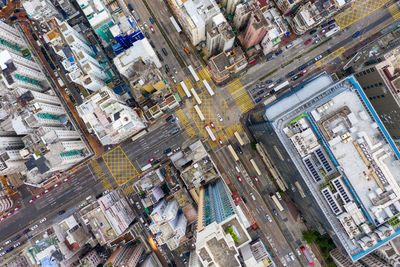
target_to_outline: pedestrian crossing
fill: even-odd
[[[231,83],[226,86],[228,90],[235,102],[241,112],[241,113],[245,113],[255,106],[239,79],[237,79]]]
[[[96,175],[103,185],[103,187],[107,190],[113,190],[113,188],[102,169],[97,160],[92,160],[90,163],[93,169],[96,174]]]
[[[184,129],[190,138],[195,137],[196,135],[196,133],[191,125],[188,120],[182,109],[178,109],[175,113],[175,114],[178,118],[180,122],[180,123],[184,128]]]

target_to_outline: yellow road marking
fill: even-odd
[[[189,137],[191,137],[191,138],[196,136],[196,133],[193,128],[190,124],[186,116],[183,112],[182,109],[180,109],[175,112],[175,113],[179,120],[181,125],[183,126]]]
[[[317,67],[320,67],[329,62],[338,56],[339,56],[345,52],[347,50],[343,47],[340,47],[340,48],[331,53],[315,63]]]
[[[109,190],[113,190],[113,188],[111,184],[107,178],[101,167],[97,161],[98,160],[92,160],[91,163],[91,165],[98,178],[99,178],[105,189],[111,191]]]
[[[239,132],[242,131],[242,128],[240,124],[238,123],[235,124],[225,129],[224,130],[227,137],[227,138],[231,138],[233,137],[235,132]]]
[[[341,29],[343,29],[349,26],[355,22],[361,19],[380,8],[391,0],[355,0],[350,7],[346,9],[339,14],[335,16],[335,19]]]
[[[103,159],[107,166],[110,172],[114,178],[119,187],[120,186],[131,180],[139,175],[138,171],[136,169],[133,165],[120,146],[119,146],[109,151],[103,155]]]
[[[243,114],[255,106],[254,105],[254,104],[249,96],[247,92],[241,83],[239,79],[237,79],[226,86],[229,92],[233,98],[239,109]]]

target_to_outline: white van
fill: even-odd
[[[250,194],[251,198],[255,201],[256,199],[253,193],[251,192]]]
[[[238,166],[236,164],[235,167],[236,171],[240,173],[240,170]]]

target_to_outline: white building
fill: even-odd
[[[276,9],[273,8],[266,10],[263,14],[266,20],[268,21],[269,29],[265,36],[261,42],[261,47],[262,45],[264,56],[271,52],[277,49],[282,37],[289,31],[287,26],[283,19]]]
[[[174,0],[170,0],[169,3],[173,11],[178,19],[180,24],[184,29],[185,33],[189,35],[188,36],[192,44],[196,46],[201,42],[206,40],[206,31],[212,29],[212,18],[220,13],[220,10],[217,4],[214,0],[190,0],[186,1]]]
[[[0,136],[0,175],[6,175],[20,172],[24,170],[24,166],[23,164],[25,160],[22,157],[19,153],[19,150],[25,146],[20,136]]]
[[[39,21],[44,22],[53,17],[54,16],[55,17],[60,16],[60,13],[53,4],[50,0],[25,0],[21,1],[24,8],[28,15],[32,18]]]
[[[226,10],[227,14],[234,14],[236,7],[241,1],[239,0],[224,0],[224,5],[226,6]],[[226,1],[226,5],[225,3]]]
[[[240,30],[244,28],[247,24],[248,20],[249,20],[250,16],[252,10],[250,4],[246,2],[242,3],[241,3],[236,6],[233,21],[234,27],[238,30]]]
[[[176,249],[180,244],[181,238],[185,236],[186,229],[187,223],[187,219],[183,213],[178,214],[179,207],[177,201],[174,199],[167,203],[163,198],[154,209],[150,215],[152,222],[149,226],[151,232],[156,235],[156,239],[159,245],[165,244],[172,250]]]
[[[133,77],[135,73],[134,66],[135,63],[140,63],[149,64],[154,63],[157,68],[161,68],[162,66],[155,52],[146,37],[145,39],[139,40],[133,43],[132,47],[126,50],[113,59],[115,65],[118,70],[121,74],[127,78]]]
[[[213,17],[213,28],[207,31],[207,49],[209,53],[213,55],[219,53],[223,51],[227,51],[232,49],[234,44],[235,36],[230,25],[227,22],[222,13],[221,13]]]
[[[138,113],[127,105],[113,92],[108,87],[104,87],[95,93],[89,96],[77,109],[80,116],[86,125],[89,131],[95,134],[103,145],[117,144],[130,137],[139,131],[145,128],[145,125],[143,119],[139,117]]]

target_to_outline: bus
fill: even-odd
[[[276,196],[277,195],[271,194],[270,196],[274,202],[276,206],[279,210],[280,211],[282,212],[284,209],[279,201]]]
[[[315,264],[312,258],[304,246],[301,246],[300,248],[303,253],[303,254],[307,260],[309,262],[310,266],[314,266]]]
[[[250,161],[253,166],[253,167],[258,175],[260,176],[261,174],[261,172],[256,163],[254,160],[255,159],[250,159]]]
[[[329,37],[340,31],[340,28],[339,27],[335,27],[335,28],[325,33],[325,36],[328,37]]]
[[[182,87],[184,91],[188,98],[189,97],[190,98],[192,96],[189,91],[184,82],[182,81],[181,80],[180,84]]]
[[[202,103],[202,102],[198,95],[194,89],[195,88],[191,88],[191,90],[190,90],[194,97],[198,105],[201,105]]]
[[[302,187],[301,186],[297,180],[295,183],[295,184],[298,189],[299,192],[302,198],[305,198],[306,196],[304,192]]]
[[[194,78],[196,82],[199,82],[200,81],[199,78],[191,65],[189,65],[188,68]]]
[[[236,153],[231,145],[228,145],[228,148],[233,157],[235,161],[239,161],[239,159]]]
[[[211,97],[212,96],[215,94],[214,92],[206,80],[203,80],[203,84],[204,84],[207,90]]]
[[[178,24],[174,18],[175,17],[171,16],[170,19],[171,22],[179,34],[180,33],[182,32],[182,31]]]
[[[201,121],[205,121],[205,118],[203,114],[198,105],[194,105],[194,108],[198,115],[201,120]]]
[[[244,143],[241,137],[238,132],[234,132],[234,134],[240,145],[241,146],[245,145],[244,144]]]
[[[274,92],[276,92],[280,90],[288,85],[289,85],[289,81],[286,81],[282,83],[274,88]]]
[[[213,142],[217,141],[216,140],[216,138],[209,125],[206,125],[205,128],[210,137]]]

